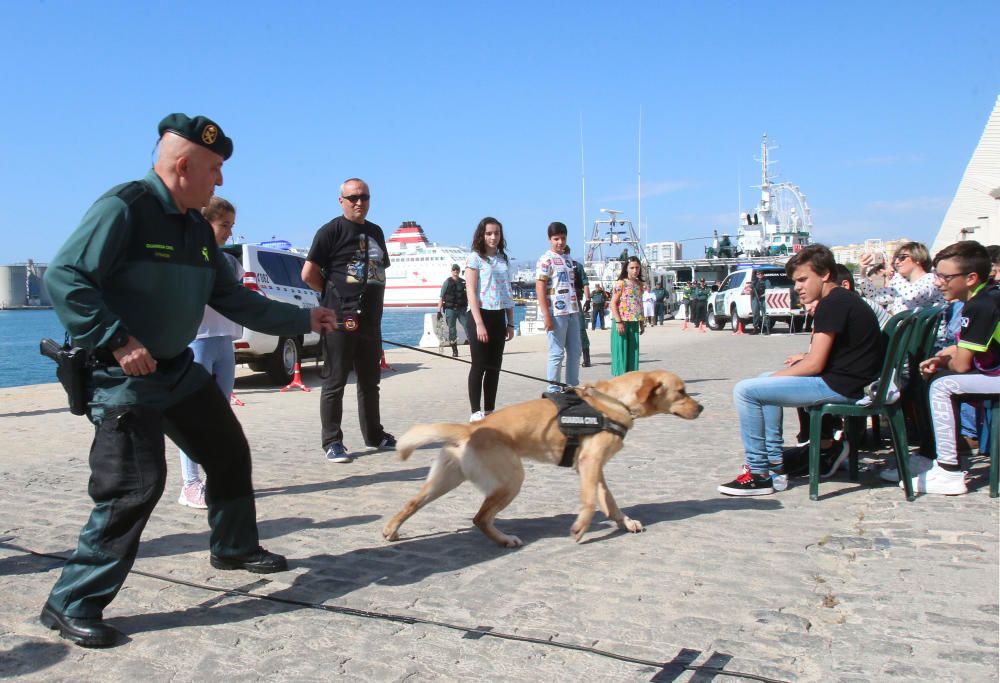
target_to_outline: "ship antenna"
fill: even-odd
[[[638,224],[637,236],[639,243],[638,248],[642,251],[641,244],[642,221],[641,216],[641,150],[642,128],[642,105],[640,105],[639,112],[638,142],[637,165],[637,226]]]
[[[581,111],[580,116],[580,143],[581,165],[581,216],[582,222],[581,222],[583,242],[583,251],[586,256],[587,248],[587,233],[586,210],[585,170],[584,157],[583,119]]]

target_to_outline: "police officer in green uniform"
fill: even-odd
[[[692,324],[697,326],[703,323],[707,323],[707,302],[711,293],[710,289],[706,284],[704,278],[700,278],[696,286],[691,291],[691,297],[693,308],[693,313]]]
[[[460,323],[465,328],[468,309],[468,298],[465,280],[460,277],[461,267],[457,264],[453,264],[450,277],[444,281],[440,291],[438,309],[438,313],[443,314],[446,320],[453,357],[458,357],[456,323]]]
[[[226,397],[187,347],[195,336],[206,304],[239,324],[268,334],[290,336],[333,329],[336,318],[327,308],[306,309],[272,301],[242,287],[216,246],[212,228],[199,212],[222,182],[222,163],[232,155],[232,142],[210,118],[172,114],[160,121],[159,158],[145,178],[114,187],[97,200],[52,261],[44,277],[55,310],[75,344],[88,350],[94,360],[86,378],[90,397],[87,415],[96,428],[90,454],[91,475],[88,490],[95,506],[81,532],[77,548],[64,567],[41,613],[41,623],[80,645],[95,648],[114,644],[121,634],[102,620],[103,609],[115,598],[135,560],[141,533],[164,488],[166,473],[164,434],[182,448],[207,473],[206,490],[212,567],[264,573],[287,570],[286,559],[259,547],[248,443]]]

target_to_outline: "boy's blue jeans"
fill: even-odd
[[[855,400],[834,392],[819,376],[797,377],[786,376],[772,377],[770,372],[760,376],[740,381],[735,387],[733,393],[734,403],[738,414],[746,461],[754,474],[765,474],[783,464],[782,448],[783,444],[783,407],[801,407],[829,403],[851,403]]]

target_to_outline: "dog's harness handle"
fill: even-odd
[[[607,431],[624,438],[627,434],[629,427],[609,418],[582,399],[575,390],[569,389],[561,392],[552,392],[543,394],[544,398],[551,400],[557,407],[557,423],[561,432],[567,439],[559,466],[564,467],[572,467],[580,445],[580,437],[595,434],[602,431]]]

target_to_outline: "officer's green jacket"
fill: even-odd
[[[711,292],[710,288],[697,286],[691,290],[690,296],[692,300],[702,301],[706,301],[709,299]]]
[[[274,301],[241,286],[216,245],[212,228],[196,209],[181,214],[161,179],[151,170],[145,178],[114,187],[93,204],[80,224],[51,262],[43,277],[55,310],[75,343],[91,351],[106,344],[122,328],[144,345],[155,359],[168,359],[180,355],[195,337],[207,304],[237,323],[268,334],[292,336],[310,331],[310,311]]]

